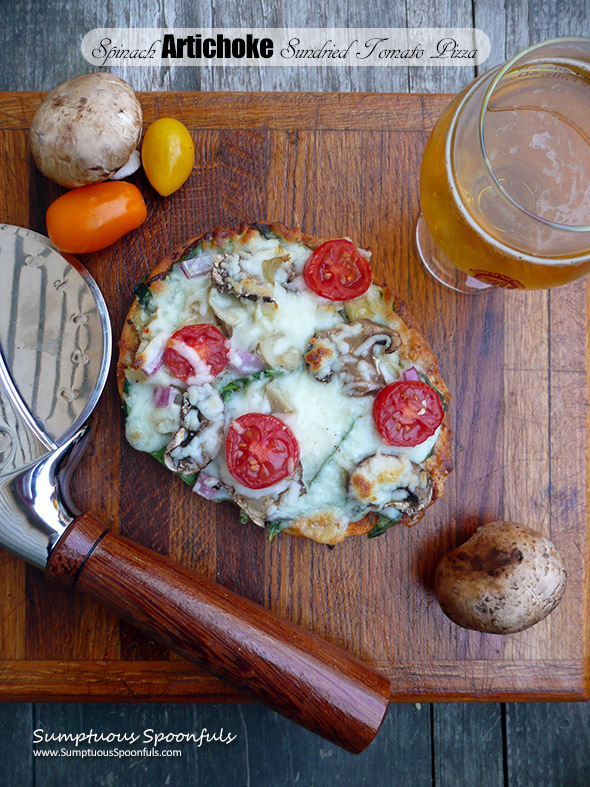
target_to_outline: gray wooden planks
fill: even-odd
[[[506,767],[509,787],[529,787],[533,785],[549,785],[557,787],[586,787],[590,782],[590,703],[555,703],[521,704],[510,703],[506,707],[507,756]]]
[[[439,787],[458,787],[458,785],[477,785],[477,787],[501,787],[504,783],[503,752],[503,736],[501,706],[497,704],[452,703],[433,705],[434,775],[434,783]]]
[[[80,41],[86,32],[95,27],[240,27],[259,26],[338,27],[361,26],[371,27],[476,26],[488,34],[492,44],[491,55],[481,69],[487,70],[531,43],[557,35],[590,35],[590,0],[574,0],[564,8],[560,0],[507,0],[503,3],[487,0],[472,3],[468,0],[408,0],[404,3],[387,3],[382,0],[366,5],[354,0],[347,0],[330,9],[316,6],[309,1],[280,5],[263,0],[259,4],[229,0],[218,6],[213,3],[190,4],[180,0],[165,0],[147,5],[136,0],[113,4],[106,0],[99,0],[92,4],[62,0],[46,3],[25,0],[12,6],[12,23],[6,28],[6,44],[0,52],[0,90],[47,90],[73,75],[94,69],[80,56]],[[263,90],[401,92],[456,92],[473,78],[473,69],[468,66],[454,67],[408,68],[401,67],[330,68],[251,68],[142,67],[114,68],[113,72],[128,80],[136,90]],[[35,54],[22,59],[23,50]],[[18,57],[18,68],[14,68],[14,59]]]
[[[407,4],[407,27],[444,27],[453,25],[469,27],[473,25],[473,13],[471,0],[439,0],[435,3],[430,0],[414,0]],[[408,67],[409,92],[423,92],[427,93],[440,92],[457,92],[467,85],[475,76],[475,68],[466,65],[458,67]]]
[[[331,7],[314,5],[310,0],[280,5],[264,0],[259,3],[227,0],[222,4],[187,3],[182,0],[163,0],[159,3],[145,4],[135,0],[115,4],[105,0],[98,0],[91,4],[58,0],[48,3],[36,3],[32,0],[24,0],[13,7],[13,22],[8,33],[8,44],[0,52],[0,90],[47,90],[76,74],[93,70],[80,54],[80,41],[87,31],[96,27],[295,27],[369,27],[472,26],[473,14],[471,0],[409,0],[405,3],[388,3],[383,0],[367,4],[354,0],[345,0]],[[112,68],[113,72],[125,79],[137,90],[261,90],[395,92],[456,92],[475,76],[472,66],[416,68],[385,66],[356,68],[347,67],[223,68],[173,67],[169,69],[148,67]],[[22,50],[36,53],[23,59]],[[14,68],[14,56],[19,57],[19,68]]]
[[[0,784],[12,787],[32,785],[34,773],[31,748],[34,713],[32,704],[15,704],[1,703],[0,708]]]
[[[238,737],[230,744],[212,743],[198,747],[195,743],[161,744],[158,748],[181,749],[182,757],[111,757],[81,758],[76,756],[35,758],[35,784],[68,786],[87,784],[97,787],[123,784],[127,787],[143,787],[150,784],[188,784],[209,787],[230,785],[234,787],[288,785],[341,785],[348,787],[402,785],[406,787],[424,787],[431,784],[431,743],[429,706],[408,705],[393,706],[378,737],[364,753],[354,756],[328,743],[259,705],[177,705],[92,705],[56,703],[37,705],[35,728],[50,733],[68,732],[139,733],[148,728],[163,733],[201,732],[204,727],[211,733],[222,730]],[[101,748],[129,748],[120,744],[96,744]],[[65,747],[70,751],[76,748],[72,742]],[[57,743],[50,746],[59,750],[63,744]],[[23,780],[19,785],[31,784],[31,780]]]

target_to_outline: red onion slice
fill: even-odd
[[[197,493],[206,499],[214,501],[225,500],[229,500],[230,496],[226,488],[221,480],[205,471],[201,471],[198,476],[196,481],[193,487],[193,491]]]
[[[411,367],[408,369],[404,370],[403,375],[403,381],[420,381],[420,377],[418,372],[415,367]]]
[[[142,370],[147,376],[151,376],[157,372],[161,367],[163,365],[164,349],[162,350],[149,361],[148,361],[142,366]]]
[[[232,347],[230,350],[230,365],[239,372],[243,374],[249,374],[254,373],[266,368],[266,364],[260,356],[250,352]]]
[[[217,255],[210,252],[204,252],[192,258],[180,261],[179,266],[187,278],[193,278],[204,274],[210,271],[213,265],[213,261]]]
[[[134,369],[141,369],[147,377],[155,374],[162,365],[164,360],[164,352],[170,336],[165,333],[160,333],[150,342],[135,360],[133,365]]]
[[[157,408],[167,408],[174,402],[177,391],[170,386],[155,386],[153,393],[154,403]]]

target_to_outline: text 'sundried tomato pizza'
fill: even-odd
[[[333,545],[352,535],[378,535],[395,523],[415,524],[429,505],[443,494],[445,478],[452,469],[446,411],[450,395],[438,372],[437,360],[402,303],[391,292],[371,282],[370,255],[346,239],[319,240],[275,224],[223,229],[194,238],[168,256],[138,288],[121,337],[117,379],[126,410],[126,436],[132,446],[155,456],[208,500],[234,500],[247,518],[266,528],[270,538],[280,531]]]

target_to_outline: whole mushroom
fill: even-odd
[[[33,119],[30,133],[31,149],[36,164],[43,174],[63,186],[71,188],[97,183],[107,179],[127,177],[139,167],[141,162],[138,146],[142,127],[142,110],[133,90],[125,81],[109,73],[89,73],[70,79],[52,90],[42,102]]]
[[[451,620],[462,627],[488,633],[507,634],[524,630],[547,617],[560,602],[566,587],[566,573],[561,556],[552,542],[534,530],[516,523],[498,521],[484,525],[465,543],[446,555],[437,567],[435,578],[435,593],[441,608]]]

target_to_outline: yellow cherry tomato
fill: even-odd
[[[89,253],[105,248],[116,241],[128,232],[137,228],[147,219],[147,209],[140,191],[135,185],[122,181],[109,181],[103,183],[85,186],[68,191],[50,205],[46,214],[46,224],[49,237],[58,249],[71,253]]]
[[[193,168],[195,155],[193,141],[187,128],[179,121],[172,118],[165,117],[157,120],[150,125],[145,134],[142,145],[142,164],[147,177],[154,189],[163,196],[167,196],[180,188],[188,178]]]

